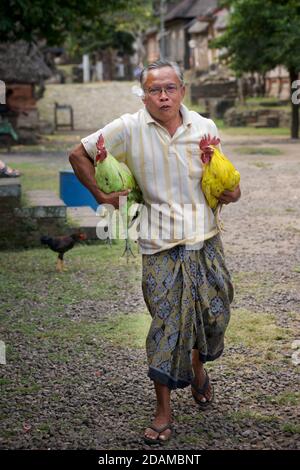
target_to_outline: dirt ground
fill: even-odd
[[[234,330],[235,337],[227,345],[223,356],[208,368],[215,387],[215,404],[205,412],[200,412],[192,399],[190,389],[179,390],[172,393],[175,430],[172,438],[163,448],[172,449],[299,449],[299,370],[294,340],[300,339],[300,288],[300,144],[281,138],[248,137],[222,135],[223,149],[241,173],[242,199],[237,203],[224,207],[222,213],[225,230],[223,236],[227,262],[235,283],[235,297],[232,307],[232,316],[237,326],[249,321],[249,332],[238,340],[238,328]],[[142,438],[144,429],[150,421],[154,411],[155,397],[152,385],[148,378],[145,350],[118,346],[103,339],[99,346],[101,350],[101,381],[91,376],[97,365],[97,358],[85,357],[69,352],[72,361],[57,366],[47,359],[47,351],[42,347],[34,358],[24,353],[24,344],[18,344],[22,361],[11,365],[1,366],[3,380],[16,381],[24,369],[34,367],[32,374],[43,387],[39,393],[17,394],[5,389],[1,395],[3,420],[5,429],[0,442],[1,448],[45,449],[148,449]],[[145,308],[138,281],[133,291],[126,295],[125,283],[123,297],[101,303],[87,299],[78,306],[78,314],[84,310],[86,316],[92,318],[103,315],[113,315],[120,301],[127,312],[135,312]],[[36,433],[24,430],[20,424],[24,422],[25,410],[32,406],[32,422],[52,422]],[[17,164],[27,158],[36,161],[45,157],[41,154],[33,156],[13,153],[5,156],[5,162]],[[259,325],[266,330],[270,319],[270,328],[278,327],[281,333],[266,341],[261,339]],[[65,151],[51,155],[59,163],[65,162]],[[251,154],[241,153],[248,147],[256,152]],[[276,149],[278,154],[272,154],[271,149]],[[23,306],[19,303],[20,315]],[[57,397],[53,400],[54,391]]]

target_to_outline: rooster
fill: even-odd
[[[46,245],[53,251],[59,253],[56,266],[56,270],[59,272],[65,271],[64,264],[64,254],[68,251],[74,247],[75,243],[79,241],[86,240],[87,238],[86,234],[82,233],[75,233],[68,236],[52,237],[46,236],[42,236],[40,240],[42,244]]]
[[[118,162],[105,148],[103,135],[101,133],[96,144],[97,149],[95,177],[99,188],[105,193],[118,192],[129,189],[130,191],[125,202],[124,206],[120,207],[120,211],[126,232],[126,243],[123,255],[127,253],[127,262],[129,253],[130,253],[134,256],[130,246],[128,230],[136,219],[137,215],[136,212],[132,218],[129,215],[129,208],[136,203],[141,203],[143,199],[141,191],[138,186],[133,175],[127,166],[123,163]]]
[[[203,192],[209,205],[216,213],[216,218],[219,229],[219,215],[222,205],[218,199],[225,190],[232,191],[237,187],[240,181],[240,173],[236,170],[234,166],[216,146],[220,143],[220,139],[216,137],[211,137],[209,134],[201,139],[199,145],[201,153],[201,159],[204,164],[201,184]]]

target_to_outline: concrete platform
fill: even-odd
[[[23,208],[15,211],[17,216],[25,217],[29,217],[37,219],[44,218],[55,218],[66,219],[66,206],[64,202],[53,192],[48,190],[35,190],[26,192],[26,199],[28,203],[27,207],[23,207]]]
[[[13,178],[0,178],[0,198],[11,197],[16,198],[20,198],[21,194],[21,186],[20,177],[15,177]]]

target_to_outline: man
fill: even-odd
[[[150,444],[168,440],[172,434],[170,396],[172,389],[181,388],[191,385],[192,395],[202,410],[212,403],[213,389],[206,371],[203,366],[204,362],[215,359],[222,354],[224,334],[230,317],[229,305],[233,298],[233,287],[225,264],[223,250],[214,215],[207,203],[201,189],[201,164],[199,142],[204,135],[217,136],[217,128],[213,122],[186,108],[182,103],[185,92],[182,74],[177,64],[159,60],[142,71],[140,79],[144,93],[143,100],[146,107],[133,115],[125,114],[94,134],[83,139],[81,144],[72,151],[70,161],[78,178],[91,192],[99,203],[108,203],[118,208],[119,196],[126,196],[128,191],[106,194],[99,190],[95,181],[93,161],[96,155],[96,143],[99,133],[103,134],[106,147],[117,159],[126,163],[134,175],[142,191],[146,207],[161,213],[163,221],[170,217],[173,232],[163,226],[160,217],[150,217],[150,225],[159,236],[140,239],[143,267],[142,283],[144,298],[152,318],[152,322],[147,339],[146,346],[149,368],[148,376],[154,381],[157,403],[155,418],[144,434],[145,441]],[[172,235],[182,227],[182,206],[190,207],[191,220],[201,207],[202,226],[191,232],[192,223],[189,217],[184,220],[188,230],[183,232],[181,238]],[[225,191],[218,199],[225,204],[237,201],[241,195],[238,187],[232,192]],[[168,207],[177,208],[169,212]]]

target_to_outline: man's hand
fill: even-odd
[[[101,192],[101,198],[97,198],[98,202],[101,204],[107,204],[111,205],[115,207],[115,209],[119,209],[119,198],[123,196],[124,197],[128,196],[130,192],[130,190],[124,190],[124,191],[108,193]]]
[[[222,204],[227,204],[238,201],[241,195],[241,192],[239,184],[234,190],[235,191],[230,191],[226,190],[222,193],[218,199]]]

